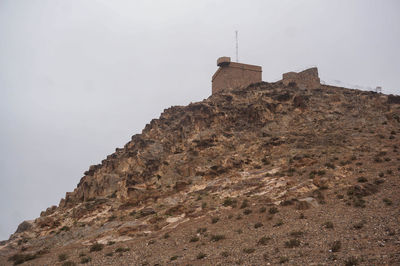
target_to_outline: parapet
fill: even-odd
[[[284,72],[282,81],[285,85],[289,85],[291,83],[296,83],[296,84],[299,88],[303,88],[314,89],[318,88],[321,86],[320,81],[318,74],[318,69],[315,67],[313,67],[297,73],[295,72],[291,72],[285,73]]]
[[[212,94],[224,89],[230,88],[234,88],[245,87],[253,83],[261,82],[262,78],[262,70],[261,66],[252,65],[239,63],[235,62],[231,62],[231,57],[220,57],[217,61],[218,69],[212,78]]]

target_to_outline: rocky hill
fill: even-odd
[[[140,134],[134,136],[123,148],[119,148],[99,164],[90,167],[73,192],[67,193],[58,206],[49,207],[35,221],[23,221],[12,236],[0,245],[0,264],[49,265],[221,265],[393,265],[400,264],[400,186],[400,97],[323,85],[315,90],[300,88],[293,82],[286,86],[281,82],[273,83],[262,82],[240,89],[222,91],[200,102],[166,109],[159,118],[151,121]]]

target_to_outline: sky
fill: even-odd
[[[384,93],[400,94],[400,0],[340,0],[336,1],[310,0],[243,1],[229,0],[171,0],[167,1],[145,0],[0,0],[0,240],[8,238],[22,221],[38,218],[41,211],[52,205],[57,205],[67,191],[72,191],[90,165],[96,164],[129,141],[132,135],[139,133],[151,119],[158,118],[164,109],[174,105],[185,105],[208,98],[211,93],[211,77],[217,69],[216,61],[219,56],[231,56],[235,61],[235,30],[238,30],[239,62],[263,66],[263,81],[278,81],[284,72],[303,70],[311,66],[318,66],[321,81],[369,90],[381,85]]]

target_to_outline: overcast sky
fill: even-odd
[[[235,56],[235,30],[239,30],[239,61],[263,66],[263,81],[278,81],[284,72],[300,70],[317,65],[322,81],[362,86],[367,89],[382,86],[385,93],[400,94],[400,1],[369,1],[365,0],[321,1],[282,0],[272,1],[163,0],[159,1],[95,0],[0,0],[0,239],[7,239],[21,221],[38,217],[41,211],[52,205],[58,204],[67,191],[72,191],[90,165],[98,163],[118,147],[122,147],[134,134],[139,133],[152,118],[158,118],[163,109],[176,105],[184,105],[207,98],[211,92],[211,76],[217,70],[216,59],[221,56]]]

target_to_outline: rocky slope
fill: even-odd
[[[123,148],[119,148],[99,164],[90,167],[73,192],[67,193],[58,206],[50,207],[35,220],[22,222],[14,235],[0,246],[0,264],[53,265],[73,265],[81,263],[91,265],[216,265],[306,264],[337,265],[389,265],[400,264],[400,230],[399,226],[400,172],[400,97],[322,85],[318,90],[299,89],[294,82],[285,87],[281,82],[269,83],[262,82],[242,89],[228,90],[216,94],[201,102],[166,109],[159,118],[151,121],[140,134],[134,136]]]

